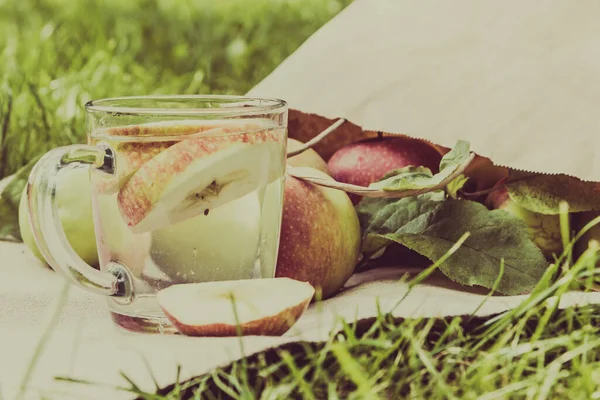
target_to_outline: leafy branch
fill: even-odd
[[[414,168],[400,169],[367,187],[339,182],[333,179],[313,175],[309,170],[301,167],[287,166],[287,173],[296,178],[322,186],[341,190],[369,198],[393,198],[398,199],[416,196],[446,188],[451,182],[460,177],[475,157],[475,153],[469,152],[467,142],[459,141],[454,149],[445,155],[440,164],[440,172],[434,175],[428,174],[422,169],[415,170]]]

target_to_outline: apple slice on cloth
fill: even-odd
[[[287,278],[266,278],[262,279],[236,280],[173,285],[158,292],[157,299],[166,316],[182,334],[190,336],[237,336],[239,331],[243,335],[280,336],[287,332],[298,320],[307,308],[315,292],[314,288],[309,283]]]
[[[126,182],[118,193],[117,200],[122,216],[127,224],[134,233],[156,230],[201,214],[208,214],[212,209],[244,196],[266,185],[284,173],[278,168],[285,169],[285,148],[279,144],[286,138],[281,130],[270,130],[255,123],[254,127],[216,128],[210,132],[218,135],[201,137],[181,141],[158,154],[147,162]],[[272,161],[275,157],[280,157],[282,162]],[[227,134],[235,131],[244,133]]]

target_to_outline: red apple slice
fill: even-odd
[[[115,194],[124,184],[143,164],[162,151],[176,143],[175,141],[164,141],[160,142],[112,142],[97,143],[100,144],[107,144],[112,148],[115,155],[115,174],[107,174],[98,170],[92,170],[92,183],[95,191],[105,194]]]
[[[286,278],[267,278],[263,279],[235,280],[174,285],[158,292],[157,301],[167,317],[182,334],[190,336],[236,336],[240,328],[241,335],[280,336],[287,332],[298,320],[307,308],[314,294],[314,288],[308,283]]]
[[[265,130],[264,126],[260,130],[235,127],[239,131],[248,131],[243,133],[226,134],[230,129],[214,128],[220,135],[201,137],[181,141],[158,154],[147,162],[123,185],[117,197],[119,208],[126,223],[134,233],[156,230],[201,214],[207,214],[212,209],[244,196],[253,191],[259,189],[283,174],[285,150],[281,144],[285,137],[281,131]],[[280,156],[282,161],[272,159]]]
[[[101,129],[94,132],[94,143],[98,145],[109,145],[113,150],[115,161],[115,175],[110,175],[94,170],[92,176],[94,188],[97,192],[108,194],[116,193],[131,176],[146,162],[162,151],[179,142],[181,136],[194,135],[218,128],[225,128],[231,132],[238,131],[249,124],[242,124],[240,120],[171,120]]]

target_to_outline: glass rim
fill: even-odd
[[[177,94],[175,95],[155,95],[123,96],[97,99],[88,101],[84,107],[87,112],[101,112],[128,115],[126,114],[142,115],[146,114],[159,115],[204,115],[227,116],[240,116],[281,112],[287,110],[287,102],[279,98],[239,95],[219,95],[213,94],[209,95],[195,94]],[[174,101],[182,100],[213,101],[217,102],[221,101],[225,104],[231,101],[236,101],[242,103],[246,102],[248,103],[257,102],[258,104],[252,104],[222,107],[223,108],[199,107],[182,108],[160,107],[154,107],[134,106],[136,101],[146,101],[151,100],[163,101],[167,100]],[[130,101],[135,103],[131,106],[115,105],[115,103],[126,102]]]

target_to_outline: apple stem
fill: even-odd
[[[484,190],[472,192],[467,192],[461,191],[461,194],[466,197],[473,197],[490,194],[495,191],[503,188],[512,183],[522,181],[540,176],[541,175],[534,175],[526,177],[515,179],[511,181],[507,178],[503,178],[499,180],[495,185],[490,188]]]
[[[322,140],[344,123],[347,119],[341,118],[334,123],[326,129],[320,133],[312,139],[305,143],[300,147],[295,150],[291,151],[287,153],[287,158],[295,156],[311,148]]]
[[[325,178],[312,175],[310,173],[292,166],[287,166],[287,173],[291,176],[317,185],[340,190],[365,197],[376,198],[402,198],[419,195],[438,190],[443,188],[458,176],[463,173],[475,157],[475,153],[470,153],[469,158],[462,164],[457,167],[452,173],[438,184],[433,186],[421,189],[403,190],[385,190],[355,185],[339,182],[329,177]]]

